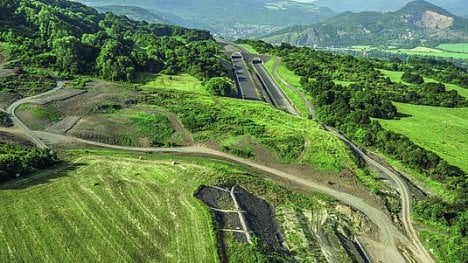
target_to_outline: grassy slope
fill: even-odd
[[[146,261],[157,258],[162,262],[186,261],[195,261],[210,262],[217,261],[215,238],[208,210],[192,196],[206,174],[212,174],[213,170],[194,165],[171,165],[169,160],[159,161],[140,161],[135,158],[116,158],[108,153],[101,155],[92,154],[73,159],[74,166],[64,169],[56,169],[36,174],[26,180],[11,181],[0,186],[0,224],[2,232],[0,240],[0,261],[46,261],[53,262],[76,261]]]
[[[153,89],[155,88],[169,90],[177,90],[190,92],[199,94],[204,95],[209,95],[208,91],[204,88],[200,81],[194,77],[188,74],[175,75],[147,74],[141,74],[136,81],[143,84],[143,88],[148,89]]]
[[[414,85],[414,84],[409,83],[402,81],[401,77],[404,73],[405,72],[397,71],[391,71],[387,70],[379,69],[384,75],[388,77],[394,82],[402,82],[407,85]],[[468,89],[463,88],[457,85],[451,84],[445,84],[447,90],[457,90],[458,93],[462,96],[466,98],[468,98]],[[425,82],[440,82],[433,79],[424,77]]]
[[[241,47],[248,51],[249,53],[254,54],[259,54],[255,48],[248,44],[237,44]]]
[[[295,92],[282,82],[278,77],[274,71],[274,66],[276,62],[275,59],[272,59],[265,63],[265,67],[270,74],[274,79],[275,81],[283,91],[286,95],[294,104],[301,116],[306,117],[308,116],[308,110],[305,104],[300,95]],[[277,72],[286,82],[290,83],[294,83],[295,87],[299,86],[299,78],[290,71],[282,64],[277,67]]]
[[[46,171],[34,174],[26,179],[13,180],[0,185],[0,204],[3,208],[0,212],[0,262],[21,261],[45,261],[50,262],[93,261],[120,262],[124,261],[159,262],[218,262],[216,239],[209,211],[204,204],[195,198],[194,194],[201,185],[214,185],[235,182],[268,202],[283,212],[277,214],[279,222],[287,222],[288,233],[285,237],[285,241],[293,254],[299,258],[312,256],[316,258],[323,257],[313,239],[302,236],[304,226],[290,218],[284,211],[290,211],[294,214],[312,214],[317,209],[324,209],[324,203],[334,201],[317,194],[297,194],[260,177],[252,175],[242,168],[222,161],[217,161],[205,158],[173,156],[160,154],[135,154],[103,150],[76,150],[67,153],[70,164],[62,165]],[[259,260],[258,250],[250,245],[229,241],[228,250],[234,254],[229,257],[244,262],[253,262]]]
[[[328,142],[325,141],[321,143],[319,141],[319,134],[316,134],[315,138],[312,142],[311,146],[313,150],[317,151],[315,157],[311,156],[307,162],[311,162],[320,167],[334,167],[329,165],[331,159],[327,156],[319,153],[324,150],[329,151],[333,149],[332,144],[333,146],[332,140],[333,141],[330,137],[326,137]],[[310,102],[312,99],[303,88],[300,83],[300,77],[295,74],[287,68],[284,64],[280,64],[276,69],[277,72],[281,78],[291,85],[298,89]],[[370,176],[366,174],[361,170],[355,169],[355,173],[363,185],[370,189],[374,192],[378,192],[379,186],[380,188],[380,183]],[[274,76],[272,66],[274,63],[271,59],[265,66],[272,76]],[[315,158],[319,158],[315,160],[324,160],[319,162],[314,162]],[[344,155],[340,154],[341,156],[346,158],[346,160],[349,158]],[[300,103],[303,103],[302,98]],[[314,131],[309,129],[309,132]],[[349,161],[344,162],[349,164]],[[337,156],[336,156],[336,158],[342,158]],[[328,146],[325,149],[324,146]],[[315,146],[312,144],[317,144]]]
[[[379,120],[385,128],[408,136],[411,140],[427,149],[431,150],[435,152],[445,159],[451,164],[458,166],[466,172],[468,172],[468,145],[468,109],[464,108],[448,108],[436,107],[413,105],[401,103],[394,103],[397,107],[399,112],[411,115],[411,117],[402,118],[401,120]]]
[[[308,164],[319,170],[337,172],[344,168],[350,168],[354,167],[354,160],[350,157],[348,148],[332,135],[321,129],[317,123],[303,118],[295,117],[289,114],[271,107],[270,105],[261,102],[249,101],[239,101],[238,99],[222,98],[216,98],[209,96],[198,96],[194,98],[190,98],[190,101],[195,102],[205,108],[216,107],[221,107],[224,111],[237,116],[248,116],[252,121],[258,125],[263,125],[266,129],[266,135],[270,138],[280,140],[289,136],[302,135],[307,142],[307,145],[298,159],[293,161],[299,163]],[[230,140],[232,135],[228,132],[221,133],[216,126],[199,132],[194,133],[194,139],[199,139],[208,138],[212,140]]]

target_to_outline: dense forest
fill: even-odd
[[[414,210],[418,216],[427,222],[449,227],[452,237],[452,242],[459,243],[467,236],[468,181],[464,172],[457,167],[450,165],[438,155],[419,146],[403,135],[385,129],[373,118],[390,119],[398,117],[398,111],[391,101],[398,101],[415,104],[451,107],[468,107],[467,100],[455,91],[447,91],[442,83],[425,83],[421,75],[444,81],[455,83],[466,87],[467,74],[453,65],[448,65],[444,62],[435,62],[425,59],[414,59],[404,62],[393,60],[377,60],[361,59],[346,55],[337,55],[308,48],[301,48],[284,45],[275,47],[260,41],[247,41],[242,42],[250,44],[260,52],[278,55],[290,70],[301,77],[301,84],[312,97],[317,119],[325,125],[335,127],[355,142],[369,148],[378,150],[431,178],[443,184],[458,196],[452,204],[438,198],[433,198],[417,203]],[[406,80],[415,84],[409,85],[393,82],[381,73],[377,68],[404,71]],[[454,261],[463,261],[465,251],[458,249],[451,251]],[[335,84],[334,80],[347,81],[351,84],[346,86]],[[446,242],[442,239],[438,242]]]
[[[59,73],[60,77],[64,77],[77,74],[84,74],[98,76],[105,79],[116,81],[120,80],[129,81],[133,79],[138,71],[157,73],[177,74],[183,72],[189,73],[201,79],[208,79],[212,77],[223,75],[223,69],[219,61],[220,48],[212,38],[208,31],[194,30],[173,26],[134,21],[122,16],[118,16],[111,13],[100,14],[95,10],[78,3],[55,0],[0,0],[0,42],[6,42],[10,44],[13,56],[19,59],[21,66],[46,67]]]

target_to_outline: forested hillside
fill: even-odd
[[[156,73],[161,72],[172,74],[186,72],[203,79],[223,74],[218,57],[220,51],[218,46],[207,31],[193,30],[172,26],[134,21],[122,16],[118,16],[111,13],[100,14],[92,8],[73,2],[54,0],[0,0],[0,42],[8,42],[13,56],[19,59],[18,65],[25,66],[44,67],[57,72],[61,77],[76,74],[86,74],[93,75],[110,80],[121,80],[128,81],[133,79],[136,72],[140,71]]]
[[[285,27],[299,24],[304,25],[311,24],[336,15],[336,13],[327,8],[320,8],[310,3],[288,0],[169,0],[77,0],[80,2],[93,6],[116,5],[135,6],[144,8],[150,11],[155,10],[166,13],[170,13],[186,19],[210,26],[215,29],[217,33],[227,36],[234,37],[261,36]]]
[[[298,45],[313,46],[311,45],[341,47],[345,46],[362,45],[407,47],[424,46],[436,46],[442,43],[468,42],[468,20],[458,17],[439,7],[421,0],[409,3],[399,10],[392,12],[362,12],[358,13],[346,12],[320,23],[309,26],[299,26],[283,30],[264,37],[269,42],[278,44],[283,42]]]

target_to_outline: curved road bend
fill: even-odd
[[[335,129],[329,126],[324,126],[325,129],[333,134],[343,141],[356,153],[369,165],[375,167],[390,178],[397,186],[397,190],[399,191],[401,199],[401,218],[405,231],[416,247],[418,255],[417,256],[424,262],[434,262],[432,257],[423,245],[418,237],[417,232],[414,228],[411,219],[411,215],[412,197],[408,186],[401,176],[387,168],[369,156],[356,145],[345,137]],[[313,106],[307,98],[293,86],[285,81],[277,72],[278,61],[276,61],[273,70],[273,74],[277,75],[279,79],[291,88],[297,93],[302,94],[302,97],[306,104],[310,113],[315,113]]]
[[[68,136],[39,131],[33,133],[40,138],[45,140],[74,142],[111,149],[118,150],[141,152],[172,153],[202,155],[230,161],[279,178],[287,180],[315,191],[327,194],[351,206],[365,214],[365,215],[380,228],[379,237],[385,251],[378,251],[382,254],[382,258],[389,262],[404,262],[404,259],[398,251],[397,244],[402,244],[409,245],[410,243],[406,236],[397,229],[386,214],[380,210],[370,205],[364,200],[358,197],[332,189],[328,187],[273,168],[258,164],[250,160],[208,148],[197,146],[173,148],[135,147],[112,145],[77,138]]]
[[[17,127],[23,130],[26,135],[38,148],[43,149],[47,149],[49,148],[45,143],[35,136],[31,130],[16,116],[16,111],[21,104],[29,103],[33,100],[53,93],[63,88],[65,81],[58,81],[56,87],[50,90],[40,94],[33,96],[24,98],[14,102],[6,109],[6,111],[10,118]]]
[[[27,103],[36,98],[50,94],[62,88],[64,83],[59,81],[56,88],[41,94],[16,101],[8,108],[7,112],[11,114],[12,121],[21,129],[40,147],[49,148],[41,139],[54,140],[76,141],[84,144],[119,150],[145,152],[151,152],[174,153],[206,155],[228,160],[275,176],[308,187],[313,190],[327,194],[361,211],[373,222],[380,228],[379,237],[385,251],[378,251],[384,260],[390,262],[404,262],[405,260],[398,250],[397,244],[411,245],[406,236],[399,231],[382,211],[370,205],[361,198],[345,193],[343,193],[328,187],[273,168],[258,164],[253,161],[212,149],[197,146],[176,148],[159,148],[129,147],[112,145],[61,135],[45,132],[32,132],[15,114],[15,110],[22,104]],[[434,262],[420,242],[412,226],[409,216],[410,207],[406,206],[404,210],[407,220],[404,220],[405,228],[410,230],[409,233],[414,242],[411,242],[417,246],[416,256],[423,262]],[[401,182],[401,193],[407,193],[402,195],[402,203],[407,205],[411,203],[409,194],[405,183],[396,175],[387,169],[388,172],[397,178],[397,182]],[[373,161],[373,160],[361,151],[360,152],[368,158]],[[377,163],[377,167],[386,168]]]

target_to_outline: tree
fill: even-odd
[[[73,36],[65,36],[67,37],[60,38],[53,41],[53,49],[55,53],[56,57],[56,61],[55,65],[57,69],[63,72],[70,74],[76,74],[82,72],[81,67],[80,59],[81,53],[81,44],[80,40]]]
[[[218,96],[227,96],[232,90],[233,83],[230,79],[223,77],[214,77],[209,80],[205,85],[207,90],[212,94]]]
[[[416,84],[420,84],[424,83],[424,81],[423,77],[418,74],[407,71],[402,76],[402,80],[407,81],[405,82]]]

